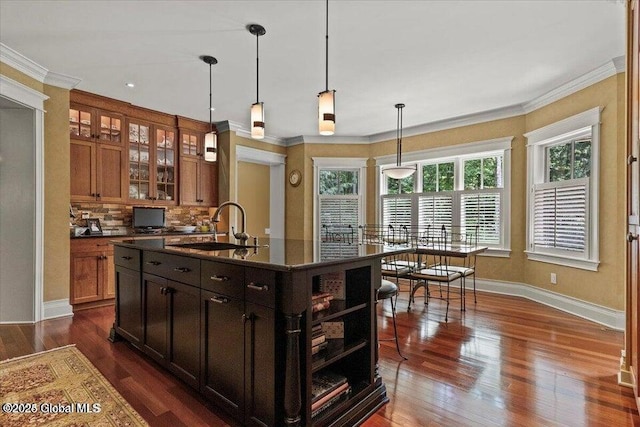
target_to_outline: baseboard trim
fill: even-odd
[[[484,279],[476,279],[476,289],[482,291],[522,297],[560,310],[583,318],[603,325],[611,329],[621,331],[625,331],[625,312],[612,309],[536,287],[527,284],[503,282]],[[467,290],[471,284],[471,280],[467,280]]]
[[[44,301],[44,313],[43,320],[69,316],[73,316],[73,308],[68,299],[60,299],[62,300]]]

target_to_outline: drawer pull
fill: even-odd
[[[212,302],[221,304],[225,304],[229,302],[230,301],[226,298],[222,297],[211,297],[210,300]]]
[[[147,261],[146,264],[153,265],[153,266],[157,266],[161,264],[161,262],[157,261]]]
[[[184,267],[178,267],[174,268],[174,271],[183,273],[187,273],[191,271],[191,269]]]
[[[229,281],[230,279],[229,277],[225,276],[219,276],[215,275],[210,277],[211,280],[220,282]]]
[[[267,285],[257,285],[252,282],[250,282],[247,286],[247,288],[260,291],[267,291],[269,290],[269,286]]]
[[[132,259],[132,257],[130,256],[121,256],[122,259],[127,260],[127,261]]]

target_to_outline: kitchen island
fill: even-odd
[[[231,415],[242,425],[261,426],[352,426],[365,419],[387,401],[385,387],[377,371],[377,344],[375,292],[380,283],[380,258],[406,249],[344,242],[358,247],[357,254],[338,259],[319,261],[305,259],[302,248],[311,246],[309,242],[271,239],[253,247],[243,247],[214,242],[182,243],[160,239],[114,241],[115,253],[116,316],[111,340],[125,339]],[[320,378],[340,378],[340,394],[325,393],[323,398],[318,398]],[[314,312],[314,295],[329,294],[327,307]],[[326,342],[319,351],[318,340]]]

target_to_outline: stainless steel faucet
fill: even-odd
[[[234,226],[232,228],[232,233],[235,238],[240,241],[241,245],[246,245],[248,240],[250,237],[246,232],[246,211],[239,203],[231,201],[226,201],[221,204],[216,210],[213,215],[211,219],[214,227],[213,230],[214,234],[213,237],[214,241],[217,241],[217,224],[220,220],[219,218],[222,208],[226,206],[231,205],[236,207],[240,210],[241,214],[241,231],[236,234]]]

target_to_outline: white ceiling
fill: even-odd
[[[266,27],[267,35],[260,37],[260,100],[266,104],[266,135],[281,138],[317,135],[317,93],[325,89],[325,2],[321,0],[241,1],[54,1],[0,0],[0,42],[53,72],[81,78],[77,88],[153,109],[209,121],[209,69],[198,57],[203,54],[215,56],[220,63],[213,66],[213,121],[229,120],[249,129],[249,107],[256,99],[255,37],[246,30],[246,24],[257,23]],[[625,53],[625,2],[621,0],[483,1],[330,0],[329,5],[329,89],[336,89],[337,136],[366,136],[396,129],[395,103],[404,102],[404,127],[409,127],[529,102]],[[125,82],[135,82],[135,89],[125,88]]]

